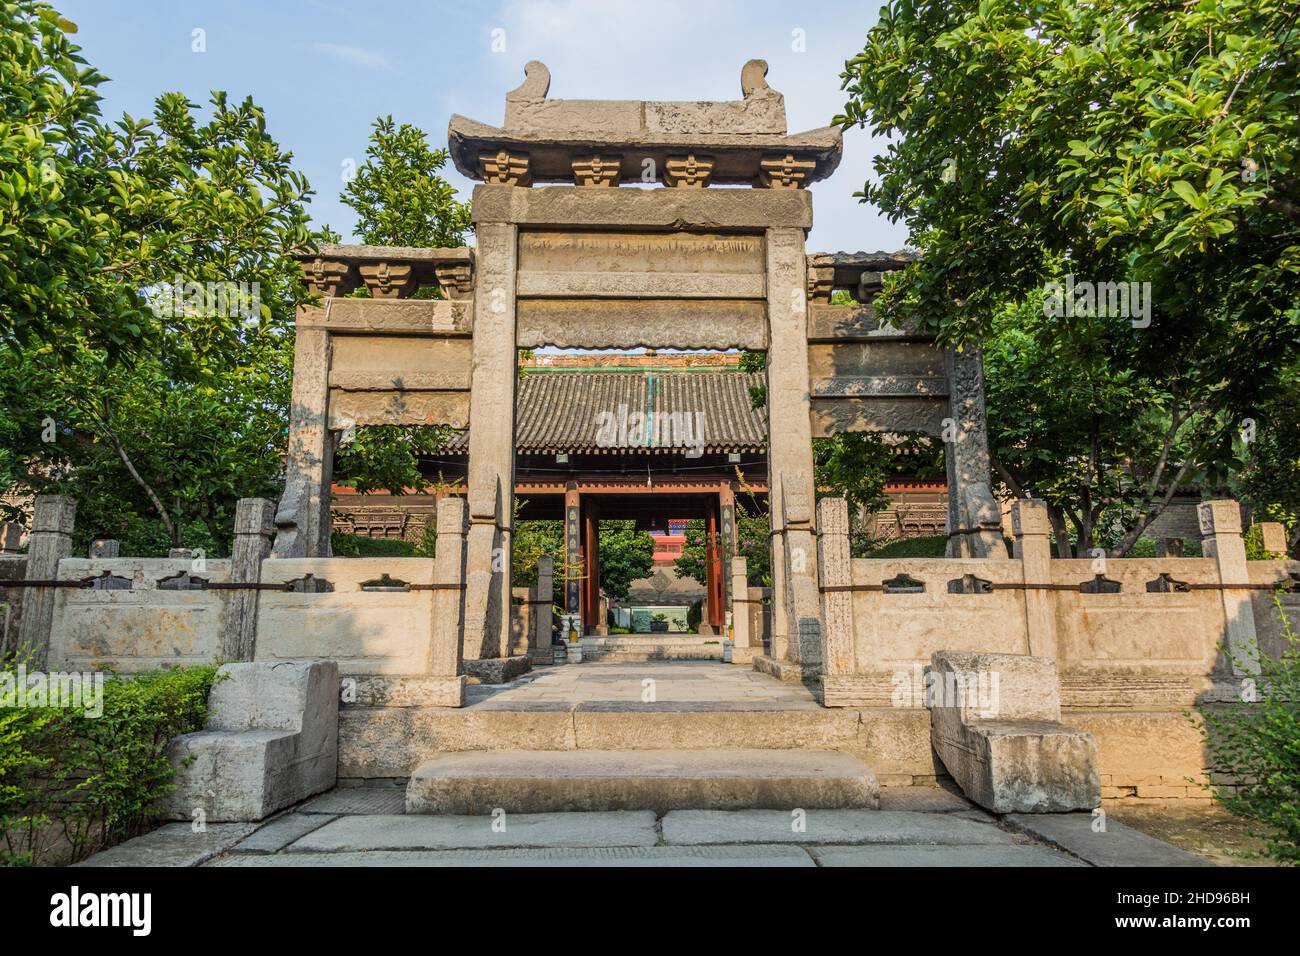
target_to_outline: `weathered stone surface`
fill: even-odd
[[[585,847],[654,846],[658,840],[655,814],[649,810],[607,813],[502,813],[476,816],[380,815],[344,817],[315,830],[291,845],[289,852],[328,852],[374,850],[484,849],[510,847]]]
[[[811,867],[815,865],[804,849],[787,846],[728,846],[724,847],[612,847],[590,848],[534,848],[482,850],[420,851],[415,852],[389,851],[334,853],[288,853],[271,857],[259,855],[228,855],[214,862],[218,866],[338,866],[483,867],[498,866],[521,867],[727,867],[749,866],[762,867],[785,866]]]
[[[377,814],[383,816],[404,813],[405,799],[405,786],[386,785],[382,786],[338,787],[308,801],[297,809],[298,813],[331,816],[345,814],[358,815]]]
[[[558,810],[587,810],[719,808],[876,807],[879,794],[871,771],[857,759],[845,754],[801,750],[797,751],[574,751],[550,753],[503,751],[441,755],[423,764],[413,773],[407,792],[407,813],[484,813],[500,807],[508,812],[546,812]]]
[[[549,345],[562,348],[727,348],[766,349],[768,342],[765,308],[760,300],[734,300],[612,299],[524,299],[518,303],[517,345],[528,349]]]
[[[195,832],[192,823],[178,823],[165,824],[153,831],[94,855],[76,865],[83,867],[136,867],[197,866],[228,850],[252,833],[257,826],[252,823],[208,823],[202,831]]]
[[[500,684],[515,680],[531,669],[531,659],[525,655],[518,656],[464,661],[463,665],[465,674],[476,679],[481,683]]]
[[[1041,847],[1021,845],[1000,846],[839,846],[814,847],[810,851],[820,867],[1067,867],[1085,865],[1064,855]]]
[[[25,576],[27,580],[50,580],[56,577],[60,561],[71,554],[71,537],[75,523],[76,503],[71,497],[42,495],[34,498],[32,528],[29,537]],[[18,649],[29,655],[34,667],[44,666],[49,654],[56,598],[55,590],[48,588],[26,588],[23,597],[23,612],[19,625]]]
[[[958,812],[972,809],[972,805],[960,795],[935,786],[881,786],[881,811],[934,812]]]
[[[1101,798],[1095,743],[1091,735],[1060,724],[1059,687],[1054,660],[1017,655],[935,652],[930,673],[937,679],[931,709],[933,746],[941,761],[969,799],[994,812],[1048,812],[1097,807]]]
[[[208,821],[257,821],[291,804],[333,786],[337,775],[338,670],[333,661],[224,664],[210,696],[205,730],[175,738],[169,747],[168,756],[176,770],[174,790],[163,800],[163,810],[171,819],[190,819],[194,810],[202,808]]]
[[[764,229],[770,226],[809,229],[812,224],[811,196],[806,190],[684,190],[594,189],[571,186],[556,186],[543,189],[528,189],[482,183],[473,189],[473,218],[475,223],[510,223],[561,228],[630,227],[641,229],[668,228],[677,230]]]
[[[267,854],[280,852],[295,841],[335,819],[329,815],[289,813],[262,826],[230,849],[231,853],[252,853]]]
[[[666,814],[661,823],[664,841],[669,844],[700,845],[738,843],[857,844],[931,844],[935,845],[1010,844],[1012,838],[994,825],[955,817],[949,814],[847,809],[797,809],[780,810],[678,810]]]
[[[322,329],[345,334],[410,334],[451,336],[469,336],[473,327],[473,301],[410,299],[389,300],[356,298],[334,298],[327,307],[303,306],[298,312],[297,327],[304,329]]]
[[[1015,812],[1003,818],[1005,823],[1016,829],[1063,849],[1095,866],[1171,866],[1182,867],[1211,865],[1202,859],[1171,845],[1142,833],[1111,818],[1104,819],[1105,830],[1093,830],[1100,821],[1090,813],[1020,814]]]

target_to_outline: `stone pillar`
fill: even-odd
[[[1001,533],[1001,511],[991,491],[981,347],[975,343],[967,343],[962,350],[947,349],[945,363],[950,392],[949,405],[950,420],[944,433],[946,466],[948,481],[948,531],[947,556],[987,558],[1005,556]]]
[[[330,556],[330,495],[334,446],[334,437],[328,429],[328,379],[331,351],[330,335],[326,330],[297,328],[295,335],[293,378],[285,487],[274,518],[277,532],[272,554],[277,558]],[[327,313],[332,297],[325,300]]]
[[[810,625],[820,615],[812,537],[814,488],[808,369],[806,261],[802,228],[771,228],[766,231],[767,308],[769,331],[767,378],[769,449],[769,490],[773,579],[772,657],[813,664],[809,644]]]
[[[1198,516],[1204,556],[1215,559],[1221,585],[1238,585],[1250,583],[1242,534],[1240,504],[1233,500],[1214,500],[1198,504]],[[1232,675],[1237,676],[1259,673],[1255,625],[1250,590],[1242,588],[1220,590],[1225,623],[1224,643],[1235,659],[1231,661]]]
[[[1257,524],[1259,528],[1261,545],[1264,551],[1286,557],[1288,552],[1288,545],[1286,531],[1284,525],[1278,522],[1261,522]]]
[[[95,539],[91,542],[87,555],[91,559],[111,559],[118,558],[120,553],[120,541],[113,539]]]
[[[822,588],[846,588],[852,584],[852,560],[850,547],[848,504],[843,498],[824,498],[818,504],[818,561]],[[855,631],[853,615],[853,595],[851,591],[825,590],[821,595],[822,623],[824,638],[823,681],[853,674],[855,670]]]
[[[230,579],[231,583],[259,583],[262,561],[270,557],[275,531],[275,507],[269,500],[258,498],[244,498],[237,501],[231,557]],[[229,591],[223,630],[222,657],[225,661],[252,661],[255,655],[259,591],[253,589],[239,589]]]
[[[552,642],[553,564],[553,558],[549,555],[542,555],[538,561],[537,583],[534,589],[534,601],[532,618],[533,626],[532,649],[538,658],[550,663],[553,657]]]
[[[18,555],[20,551],[23,529],[21,525],[15,522],[0,524],[0,555]]]
[[[441,587],[433,591],[430,650],[427,669],[432,683],[430,704],[459,707],[463,705],[467,679],[462,673],[463,635],[463,600],[467,554],[466,541],[467,520],[465,499],[446,496],[438,501],[434,569],[434,583]]]
[[[517,227],[500,221],[476,223],[475,316],[472,352],[469,446],[468,504],[470,524],[467,546],[464,655],[468,659],[508,657],[509,645],[511,527],[513,514],[515,381],[517,376],[516,306]]]
[[[739,665],[748,665],[752,663],[755,650],[751,643],[750,616],[747,593],[747,562],[745,558],[737,557],[729,560],[728,565],[731,577],[730,590],[732,598],[731,619],[733,646],[732,663]]]
[[[1013,502],[1011,511],[1015,556],[1021,563],[1023,571],[1023,582],[1027,584],[1052,584],[1051,559],[1052,531],[1045,502],[1033,499],[1018,499]],[[1027,589],[1023,592],[1027,627],[1027,655],[1056,658],[1058,651],[1054,605],[1049,591]]]
[[[723,569],[730,569],[732,560],[737,554],[738,531],[734,498],[734,489],[729,485],[725,485],[719,489],[719,509]],[[732,609],[734,591],[728,574],[724,572],[722,583],[722,600],[726,609]],[[744,597],[743,592],[739,596]]]
[[[34,499],[32,527],[29,537],[25,579],[30,580],[56,580],[60,560],[71,556],[72,546],[71,536],[75,525],[76,501],[70,497],[41,495]],[[25,588],[19,634],[19,653],[28,656],[27,665],[33,669],[46,667],[57,589],[45,587]]]

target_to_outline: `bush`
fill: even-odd
[[[1274,597],[1287,649],[1275,659],[1262,653],[1256,644],[1250,649],[1259,659],[1259,675],[1243,682],[1242,703],[1203,711],[1205,740],[1215,771],[1228,777],[1234,784],[1216,788],[1214,797],[1231,813],[1265,826],[1259,834],[1265,845],[1265,854],[1287,865],[1300,865],[1300,639],[1284,613],[1280,598]],[[1240,664],[1240,656],[1229,654]]]
[[[418,556],[416,544],[400,539],[384,539],[367,537],[338,532],[334,532],[331,537],[331,545],[334,555],[338,557],[407,557]]]
[[[107,677],[103,684],[102,712],[97,716],[86,707],[0,706],[0,864],[44,863],[55,851],[74,860],[148,830],[156,816],[156,802],[171,790],[173,771],[166,757],[167,743],[177,735],[201,729],[206,713],[207,699],[217,668],[205,666],[137,674],[132,678]],[[17,680],[16,668],[8,664],[0,673],[0,685],[11,688]]]
[[[686,618],[687,630],[690,633],[698,633],[702,619],[703,609],[703,600],[697,600],[689,605]]]
[[[897,540],[870,550],[863,556],[870,558],[941,558],[945,556],[947,536],[931,536]]]

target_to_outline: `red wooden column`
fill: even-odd
[[[717,498],[711,496],[706,507],[705,529],[706,533],[706,621],[712,628],[712,633],[721,633],[725,619],[725,601],[723,589],[723,573],[721,551],[719,537],[719,506]]]
[[[564,552],[564,615],[571,619],[579,617],[581,613],[582,583],[581,576],[581,555],[582,527],[581,523],[582,501],[576,482],[567,482],[565,488]],[[563,624],[564,636],[567,641],[568,624]]]
[[[596,634],[598,627],[604,623],[600,618],[599,581],[599,569],[600,565],[598,528],[599,516],[599,498],[588,496],[583,503],[583,587],[582,618],[584,634]]]

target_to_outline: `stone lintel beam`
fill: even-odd
[[[311,305],[299,306],[296,323],[297,329],[324,329],[336,334],[396,335],[427,335],[435,337],[467,337],[472,333],[473,315],[473,300],[378,299],[334,298],[328,307]]]
[[[875,397],[812,398],[811,405],[812,436],[817,437],[830,437],[837,434],[852,432],[870,432],[893,433],[915,432],[937,437],[943,434],[943,420],[948,416],[949,402],[945,397],[890,397]]]
[[[933,336],[919,330],[914,323],[889,324],[877,316],[874,306],[865,303],[846,305],[812,302],[808,309],[807,337],[810,343],[885,342],[911,341],[918,342],[933,342]]]
[[[635,348],[639,347],[764,350],[769,346],[765,302],[754,300],[704,299],[684,301],[647,299],[521,299],[518,304],[517,345],[523,349],[551,345],[561,348]]]
[[[595,272],[540,272],[520,271],[518,278],[518,296],[522,298],[572,298],[751,299],[760,300],[765,298],[765,283],[762,274],[691,273]]]
[[[561,185],[535,190],[481,183],[473,191],[473,218],[475,223],[512,223],[525,226],[546,226],[562,228],[621,227],[640,229],[752,229],[793,227],[806,230],[812,227],[811,194],[801,190],[749,191],[745,190],[629,189],[594,189]]]

